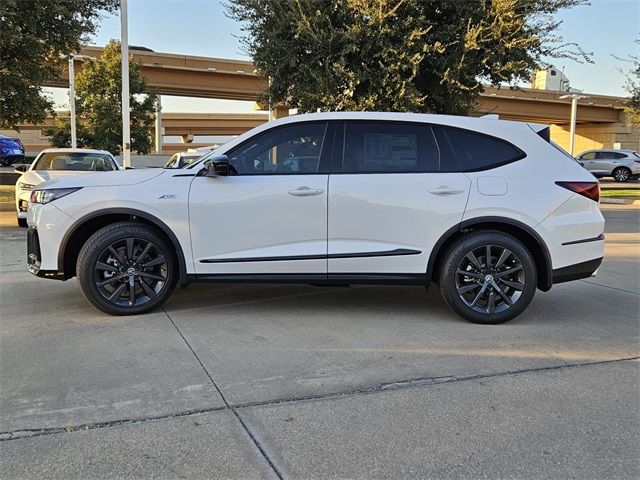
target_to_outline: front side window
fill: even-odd
[[[441,156],[441,171],[459,171],[470,172],[491,169],[524,158],[525,153],[502,139],[464,129],[445,126],[434,126]]]
[[[429,125],[425,125],[396,122],[360,122],[355,121],[346,123],[345,134],[342,173],[383,173],[432,172],[438,171],[438,153],[437,146]]]
[[[584,154],[580,157],[581,159],[582,160],[594,160],[596,155],[596,153],[594,152],[589,152]]]
[[[326,122],[319,123],[301,123],[277,128],[260,134],[228,152],[229,162],[240,175],[281,174],[310,174],[318,172],[326,128]]]
[[[33,169],[36,170],[46,170],[61,171],[65,170],[74,171],[113,171],[118,169],[115,163],[109,155],[95,153],[73,152],[48,152],[41,155]]]

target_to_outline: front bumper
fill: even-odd
[[[30,227],[27,232],[27,263],[29,272],[39,277],[63,280],[65,279],[63,274],[57,271],[43,270],[41,268],[42,261],[39,237],[37,228]]]
[[[30,196],[31,192],[24,190],[17,190],[18,193],[16,197],[16,205],[17,217],[27,219],[27,212],[29,204]]]
[[[554,269],[552,273],[553,277],[553,284],[562,283],[566,282],[590,277],[595,275],[604,257],[600,257],[589,261],[583,262],[557,269]]]

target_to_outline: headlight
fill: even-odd
[[[81,189],[83,187],[78,187],[74,188],[63,188],[55,189],[33,190],[31,194],[30,202],[34,204],[46,204],[70,194],[76,191]]]
[[[35,186],[34,184],[30,184],[21,182],[18,182],[18,188],[24,190],[32,190]]]

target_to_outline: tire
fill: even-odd
[[[456,242],[447,253],[440,271],[440,290],[445,301],[459,316],[473,323],[486,324],[497,324],[507,322],[522,313],[533,299],[537,286],[537,272],[531,254],[523,244],[514,237],[503,232],[486,230],[467,235]],[[488,269],[486,261],[488,255],[492,261]],[[486,254],[488,245],[490,254]]]
[[[107,226],[97,231],[89,238],[80,251],[76,267],[76,274],[85,298],[99,310],[112,315],[130,315],[146,313],[161,306],[174,290],[178,275],[175,251],[167,240],[156,230],[146,225],[129,222],[119,222]]]
[[[631,172],[628,168],[624,167],[617,167],[619,168],[614,169],[612,173],[613,178],[617,182],[624,182],[628,181],[631,177]]]
[[[17,223],[19,227],[23,228],[27,228],[28,226],[27,219],[23,218],[17,218]]]

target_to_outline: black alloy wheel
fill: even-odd
[[[94,267],[94,279],[96,286],[105,299],[115,305],[132,307],[145,304],[155,298],[167,282],[167,261],[163,253],[155,244],[148,240],[132,237],[115,241],[106,247],[98,257]]]
[[[78,257],[77,274],[84,296],[95,306],[108,314],[121,315],[145,313],[161,305],[174,290],[177,279],[175,254],[162,234],[146,225],[122,222],[107,226],[93,234],[85,244]]]
[[[503,312],[513,306],[521,296],[527,280],[521,259],[505,246],[487,244],[473,249],[459,262],[456,272],[456,290],[460,299],[470,308],[477,312],[491,314]]]
[[[537,285],[537,272],[532,256],[526,247],[517,239],[507,233],[496,231],[480,231],[461,238],[449,250],[440,270],[440,287],[443,297],[449,306],[462,317],[474,323],[491,324],[503,323],[516,317],[526,308],[533,298]]]

